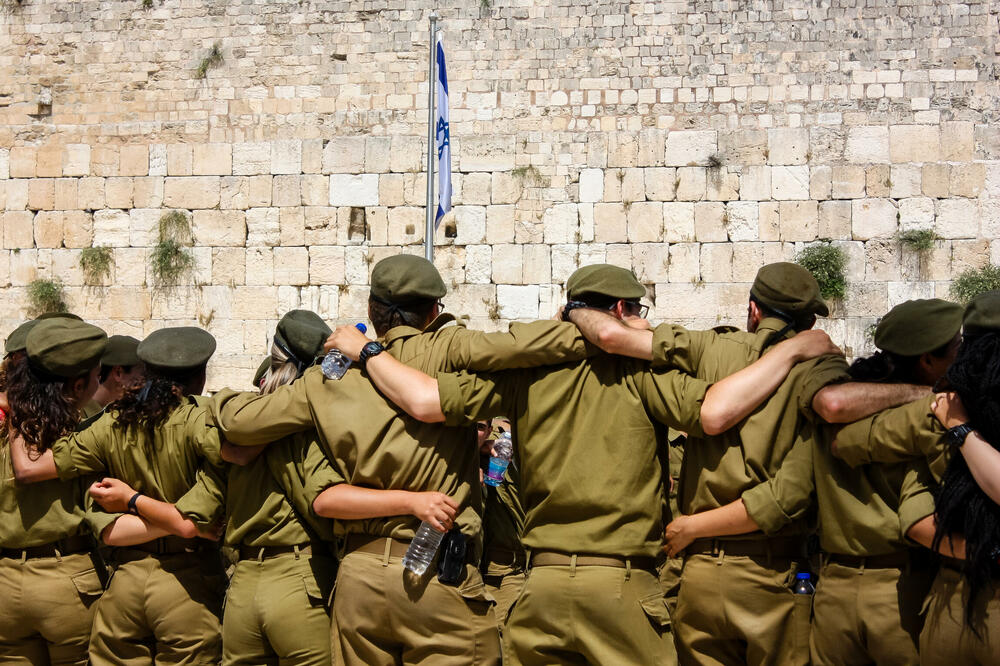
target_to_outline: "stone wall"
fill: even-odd
[[[996,3],[869,0],[631,2],[559,0],[470,0],[441,9],[450,87],[456,213],[439,231],[436,262],[450,284],[449,310],[469,315],[473,326],[502,330],[510,319],[547,317],[562,299],[562,283],[577,266],[600,260],[631,267],[648,286],[654,317],[700,326],[743,321],[748,283],[762,263],[792,258],[809,242],[829,237],[849,255],[849,292],[824,325],[853,352],[862,351],[873,319],[902,299],[946,294],[951,280],[966,268],[1000,261],[1000,36]],[[422,253],[428,0],[371,2],[156,0],[147,9],[141,0],[4,0],[0,23],[0,333],[25,319],[26,285],[37,277],[61,277],[72,309],[110,330],[140,336],[164,324],[201,323],[220,339],[209,385],[246,384],[280,313],[300,305],[342,322],[363,316],[371,263],[395,252]],[[163,211],[185,210],[193,226],[195,267],[180,288],[153,290],[149,258]],[[113,247],[114,269],[103,287],[84,286],[78,253],[93,244]],[[931,228],[942,238],[922,254],[900,246],[898,230]],[[200,79],[196,70],[217,42],[223,58]]]

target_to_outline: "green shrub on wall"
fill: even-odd
[[[952,296],[961,303],[966,304],[981,293],[994,290],[1000,290],[1000,266],[988,265],[979,268],[965,270],[953,283],[950,291]]]
[[[32,281],[27,288],[27,295],[29,303],[29,314],[34,317],[47,313],[68,312],[68,307],[65,301],[64,287],[61,281],[57,279],[45,279],[41,278]]]
[[[847,283],[845,272],[847,260],[843,250],[828,241],[821,241],[802,250],[797,257],[796,262],[811,272],[819,284],[821,296],[826,299],[841,299],[845,296]]]
[[[159,221],[159,241],[150,254],[151,268],[154,286],[158,288],[167,288],[178,285],[184,277],[194,268],[194,255],[184,246],[192,244],[189,217],[183,211],[171,211],[163,215]]]
[[[87,286],[96,286],[102,284],[105,279],[110,277],[113,258],[112,248],[103,246],[96,246],[83,249],[80,255],[79,264],[83,272],[84,282]]]

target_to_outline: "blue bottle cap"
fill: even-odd
[[[362,333],[366,333],[367,329],[366,325],[363,323],[358,322],[360,323],[355,324],[355,327]]]
[[[797,573],[796,576],[796,580],[806,580],[811,579],[811,574],[807,573]]]

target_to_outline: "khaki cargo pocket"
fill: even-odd
[[[103,593],[104,589],[96,569],[93,568],[71,575],[70,579],[80,595],[86,597],[94,597],[99,596]]]
[[[655,629],[662,631],[666,630],[670,625],[670,614],[662,593],[657,593],[646,596],[638,601],[643,611]]]
[[[301,576],[305,592],[312,606],[326,606],[332,599],[332,592],[328,595],[324,595],[314,576],[310,575],[303,575]]]
[[[482,580],[478,576],[467,580],[457,590],[459,594],[469,605],[474,607],[478,605],[487,607],[495,605],[495,598],[490,594]]]
[[[811,615],[814,595],[804,594],[793,594],[794,600],[792,623],[792,628],[794,635],[795,656],[802,661],[798,663],[808,663],[810,654]]]

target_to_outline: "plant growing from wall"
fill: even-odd
[[[224,60],[220,42],[215,42],[209,51],[199,64],[196,70],[196,78],[201,79],[206,78],[208,70],[220,66]]]
[[[545,182],[544,178],[540,171],[533,165],[518,167],[511,171],[511,175],[519,180],[524,184],[525,183],[539,187],[543,186]],[[620,178],[624,180],[624,172],[620,172]]]
[[[110,277],[113,258],[112,248],[103,246],[96,246],[83,249],[80,255],[79,264],[83,272],[84,283],[89,286],[96,286],[102,284],[105,278]]]
[[[65,300],[64,287],[61,281],[57,279],[51,279],[39,278],[28,284],[27,293],[29,304],[29,314],[36,317],[48,313],[69,311]]]
[[[927,229],[918,229],[899,232],[897,237],[903,247],[915,252],[923,252],[928,251],[933,248],[934,242],[940,238],[933,230]]]
[[[841,248],[835,246],[829,241],[822,241],[802,249],[795,262],[810,271],[819,284],[821,296],[827,299],[842,299],[846,293],[846,256]]]
[[[962,304],[966,304],[983,292],[1000,289],[1000,266],[987,265],[980,268],[969,269],[960,274],[951,287],[950,292],[953,297]]]
[[[194,267],[194,256],[186,246],[191,244],[190,223],[186,214],[180,211],[171,211],[163,215],[159,221],[159,241],[150,254],[152,276],[155,288],[166,288],[176,286]]]

